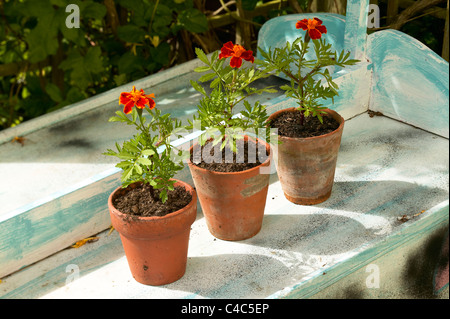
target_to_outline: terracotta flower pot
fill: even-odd
[[[305,138],[294,138],[278,136],[281,143],[277,145],[277,154],[274,155],[276,159],[277,174],[286,198],[290,201],[296,204],[307,205],[312,205],[320,203],[328,199],[331,194],[335,173],[336,164],[344,125],[344,119],[335,111],[328,109],[325,111],[340,123],[339,127],[335,131],[321,136]],[[290,108],[275,112],[269,117],[269,121],[276,118],[285,112],[293,112],[296,108]]]
[[[263,166],[267,171],[270,164],[270,155],[262,164],[247,170],[239,172],[217,172],[198,167],[189,160],[188,163],[198,195],[204,216],[209,230],[212,235],[220,239],[234,241],[247,239],[256,235],[261,230],[270,176],[265,171],[263,175],[260,170]],[[261,140],[259,143],[266,147],[267,152],[270,152],[270,145]],[[194,146],[190,147],[191,155],[194,147]]]
[[[109,196],[108,203],[111,219],[113,227],[119,232],[128,263],[132,274],[136,281],[148,285],[164,285],[175,281],[179,279],[184,275],[186,267],[189,238],[191,225],[196,220],[197,204],[197,196],[195,191],[191,185],[178,180],[174,186],[182,186],[192,194],[192,201],[185,207],[177,211],[161,217],[145,217],[133,216],[122,213],[115,208],[112,204],[112,200],[122,188],[118,188]]]

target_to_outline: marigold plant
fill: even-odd
[[[307,31],[304,37],[300,36],[291,43],[289,42],[283,47],[273,49],[269,48],[268,52],[258,48],[261,55],[264,59],[259,62],[259,66],[267,70],[273,71],[277,74],[282,73],[290,80],[290,85],[281,86],[287,96],[296,99],[298,104],[298,109],[301,113],[301,124],[303,125],[305,116],[315,116],[322,122],[322,115],[325,109],[320,102],[323,99],[331,99],[334,103],[334,97],[338,95],[338,86],[333,80],[329,68],[333,66],[344,67],[356,64],[360,60],[350,59],[350,52],[345,53],[344,50],[339,54],[332,50],[332,45],[328,43],[321,37],[327,33],[327,29],[321,20],[317,18],[305,19],[296,22],[295,28]],[[307,59],[306,56],[311,49],[309,46],[311,39],[313,43],[312,49],[315,53],[315,59]]]
[[[119,99],[119,104],[125,105],[123,111],[117,111],[115,115],[108,120],[111,122],[120,122],[135,126],[138,132],[133,138],[124,142],[121,147],[116,141],[117,152],[109,149],[104,154],[110,156],[117,156],[121,161],[115,166],[123,170],[121,180],[123,188],[135,182],[141,182],[149,184],[155,189],[161,189],[159,196],[162,202],[166,202],[168,191],[173,190],[175,181],[172,179],[177,172],[183,168],[182,151],[177,149],[171,145],[171,136],[179,137],[182,130],[181,122],[175,119],[171,119],[169,114],[163,114],[160,110],[155,107],[154,94],[146,95],[142,89],[138,91],[133,85],[131,92],[122,92]],[[149,118],[143,115],[144,108],[149,113]]]
[[[191,80],[191,85],[203,95],[198,106],[198,116],[194,116],[188,128],[199,128],[206,131],[199,138],[200,145],[204,145],[208,139],[213,138],[213,145],[221,143],[221,150],[228,144],[231,149],[236,152],[236,139],[243,139],[243,132],[251,131],[257,134],[259,129],[264,127],[264,123],[268,117],[265,106],[258,101],[252,105],[246,100],[248,96],[265,92],[277,92],[271,86],[260,89],[254,88],[251,84],[257,80],[270,76],[267,71],[255,69],[252,65],[244,65],[243,60],[254,63],[255,59],[252,51],[230,41],[224,44],[221,50],[213,53],[210,58],[200,49],[196,49],[197,56],[205,65],[195,69],[196,72],[208,72],[200,77],[198,82]],[[200,83],[211,81],[209,85],[211,90],[209,94]],[[236,106],[242,102],[243,108],[240,112],[236,112]]]

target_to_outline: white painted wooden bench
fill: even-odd
[[[335,41],[336,49],[349,49],[362,63],[335,74],[342,93],[331,107],[341,113],[346,120],[333,191],[329,200],[316,206],[299,206],[286,201],[276,176],[272,173],[263,227],[258,235],[245,241],[229,242],[215,239],[208,231],[200,209],[192,229],[186,275],[176,283],[160,287],[144,286],[134,281],[130,274],[117,232],[109,233],[110,222],[106,202],[108,196],[121,182],[113,159],[101,154],[116,141],[128,138],[134,131],[106,122],[118,107],[117,100],[120,92],[130,90],[132,85],[156,94],[158,106],[184,120],[195,112],[198,95],[189,85],[189,80],[200,76],[192,70],[201,64],[195,60],[115,89],[63,109],[0,132],[0,276],[0,298],[335,298],[388,298],[448,296],[448,287],[433,295],[434,268],[440,255],[431,253],[448,237],[449,203],[449,130],[448,108],[449,96],[448,64],[421,43],[399,31],[385,30],[367,36],[365,24],[367,1],[348,0],[347,17],[330,14],[317,14],[328,27],[330,41]],[[281,44],[296,37],[289,23],[310,15],[295,15],[270,20],[259,33],[259,44],[263,47]],[[257,97],[273,112],[294,105],[280,93]],[[98,241],[77,248],[69,248],[75,241],[97,235]],[[25,136],[25,146],[9,142],[16,136]],[[177,177],[192,183],[187,167]],[[279,85],[284,79],[270,78],[268,82]],[[385,116],[370,116],[379,111]]]

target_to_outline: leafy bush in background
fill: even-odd
[[[141,78],[171,65],[177,60],[177,53],[182,45],[179,36],[181,30],[192,33],[200,33],[208,30],[206,15],[194,7],[193,0],[171,0],[159,1],[123,0],[87,1],[73,0],[40,0],[6,1],[0,0],[0,129],[17,124],[22,121],[68,105],[122,84]],[[65,21],[72,11],[66,12],[66,7],[70,4],[78,5],[80,12],[80,28],[68,28]]]

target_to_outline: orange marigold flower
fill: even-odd
[[[135,86],[133,86],[131,92],[121,92],[119,99],[119,104],[125,105],[123,110],[125,114],[129,114],[134,106],[140,109],[144,109],[147,104],[151,110],[155,107],[155,101],[152,99],[155,97],[153,93],[146,96],[143,89],[139,91],[136,90]]]
[[[308,30],[308,32],[312,40],[320,39],[322,35],[327,33],[327,28],[323,25],[321,20],[317,18],[312,18],[314,19],[305,19],[301,20],[296,23],[296,28],[299,29]]]
[[[233,68],[237,68],[241,67],[242,63],[242,59],[243,59],[252,63],[254,62],[254,58],[252,50],[247,50],[242,46],[237,44],[233,44],[231,40],[229,42],[225,43],[221,49],[221,53],[219,55],[219,59],[231,57],[230,62],[230,66]]]

